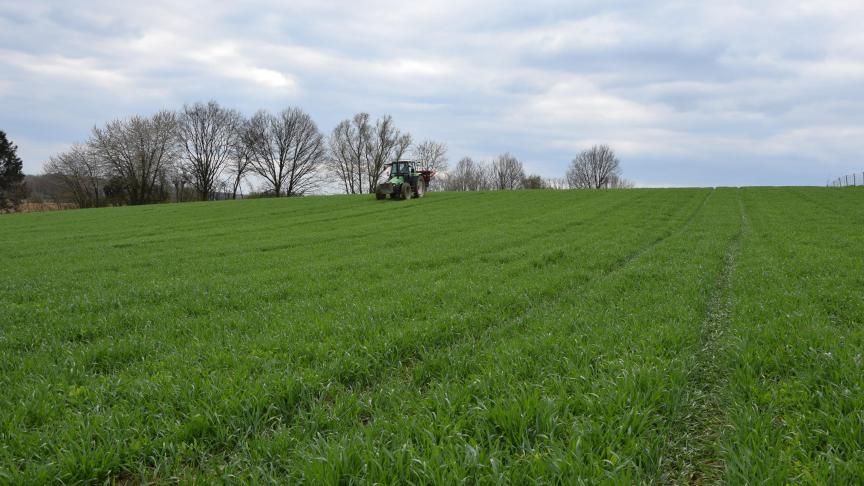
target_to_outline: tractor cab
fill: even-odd
[[[404,177],[413,175],[413,170],[412,163],[408,161],[398,161],[390,164],[390,179],[398,176]]]

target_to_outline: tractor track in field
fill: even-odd
[[[722,392],[728,380],[728,371],[722,366],[722,356],[725,351],[727,334],[733,305],[731,285],[743,239],[749,231],[749,219],[739,194],[740,227],[727,245],[722,268],[709,299],[707,314],[701,325],[694,365],[690,367],[688,384],[685,391],[686,411],[675,429],[676,439],[673,443],[661,482],[665,483],[698,485],[720,483],[726,465],[717,444],[726,422]]]

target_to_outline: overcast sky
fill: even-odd
[[[182,0],[136,2],[0,0],[0,126],[18,146],[27,173],[39,173],[46,157],[86,138],[92,126],[112,119],[212,99],[250,114],[261,107],[272,111],[298,105],[310,113],[324,133],[357,111],[392,115],[398,126],[418,139],[430,138],[447,142],[451,164],[465,155],[483,161],[507,150],[523,161],[528,171],[558,178],[578,151],[596,143],[609,143],[620,155],[625,176],[642,186],[824,184],[829,178],[864,169],[864,5],[863,1],[777,2],[519,1],[282,1],[211,2]]]

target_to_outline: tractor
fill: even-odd
[[[429,182],[434,175],[434,171],[428,170],[416,170],[414,161],[398,161],[385,165],[389,166],[390,170],[387,181],[379,184],[376,189],[376,200],[384,200],[389,194],[391,199],[400,200],[410,199],[416,197],[422,197],[428,188]]]

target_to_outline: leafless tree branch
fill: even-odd
[[[189,174],[201,200],[208,200],[217,184],[226,164],[234,152],[242,119],[239,112],[221,107],[216,101],[210,101],[206,105],[200,102],[192,105],[185,105],[180,113],[178,123],[178,139],[183,151],[183,164]]]
[[[571,163],[566,175],[567,181],[571,188],[591,188],[595,189],[613,187],[616,182],[620,180],[620,163],[613,150],[606,145],[597,145],[581,152]]]
[[[324,138],[309,115],[299,108],[289,108],[276,115],[261,110],[253,116],[243,134],[244,143],[248,146],[252,170],[266,181],[275,196],[296,196],[306,194],[315,188],[318,182],[316,176],[324,162],[325,154]]]
[[[177,161],[178,155],[176,140],[177,120],[175,114],[169,111],[161,111],[150,117],[133,116],[127,119],[119,119],[109,122],[102,128],[94,127],[91,138],[88,142],[89,146],[114,174],[122,178],[126,183],[130,204],[143,204],[159,200],[158,183],[165,178],[165,170]]]
[[[490,170],[491,181],[493,188],[500,190],[511,190],[521,188],[522,182],[525,176],[524,170],[521,162],[509,153],[506,153],[501,155],[492,162]]]

